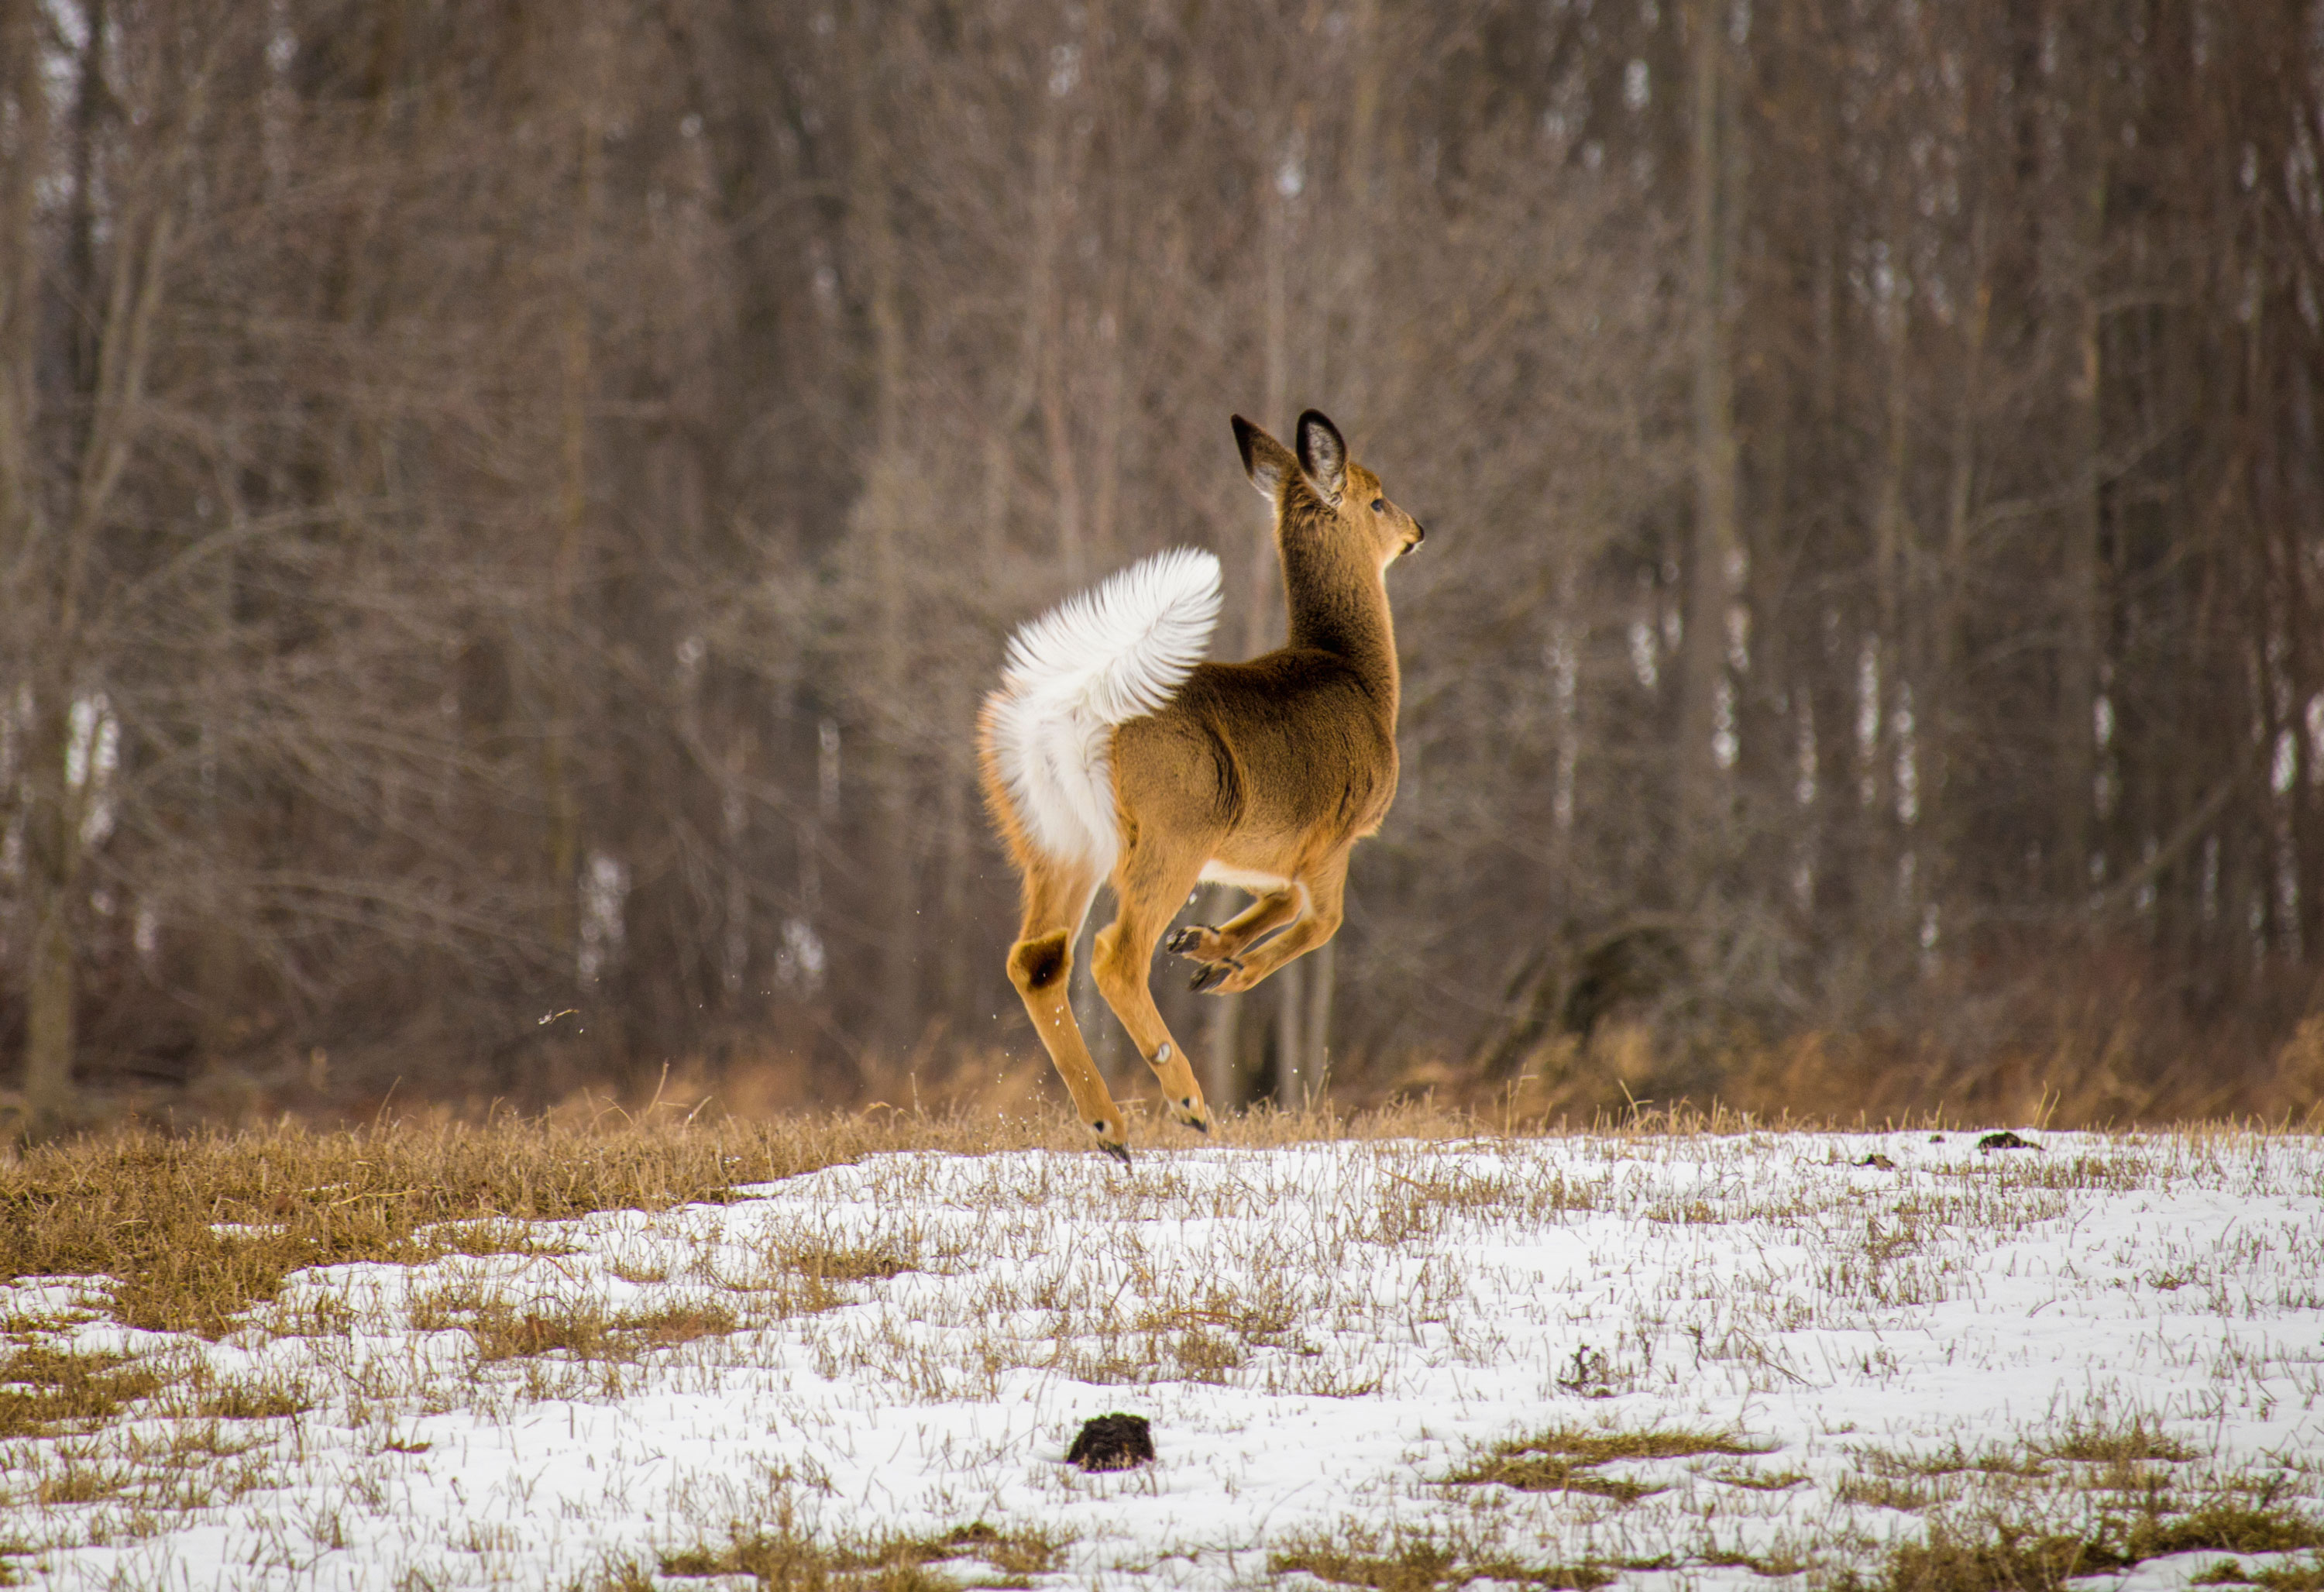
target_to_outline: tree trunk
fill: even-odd
[[[111,270],[79,395],[87,406],[62,534],[44,551],[36,530],[37,498],[29,479],[32,373],[28,344],[37,332],[31,323],[14,327],[6,358],[27,363],[9,375],[9,407],[19,418],[17,437],[0,444],[24,462],[9,465],[20,524],[9,528],[32,554],[32,584],[52,601],[31,689],[33,728],[27,759],[25,825],[32,937],[27,990],[24,1086],[33,1130],[52,1132],[71,1118],[78,951],[75,929],[85,852],[84,814],[102,773],[97,750],[100,724],[92,706],[76,780],[74,708],[82,691],[91,560],[115,491],[129,464],[140,421],[146,371],[172,237],[172,158],[136,174],[146,185],[141,194],[124,181],[113,228]],[[92,275],[71,286],[78,301],[94,308],[97,265],[93,253],[78,264]],[[23,294],[10,311],[32,322],[34,283],[18,276]],[[100,53],[106,44],[93,20],[85,51]],[[76,124],[77,138],[95,137],[93,118]],[[76,170],[92,172],[95,164],[77,154]],[[142,212],[134,201],[143,196],[156,201]]]
[[[899,543],[914,461],[908,456],[902,431],[906,357],[898,239],[888,191],[894,174],[871,78],[860,51],[872,45],[872,60],[890,60],[884,35],[902,25],[882,8],[859,3],[845,29],[850,51],[857,52],[853,71],[851,202],[853,244],[864,275],[872,378],[872,450],[862,488],[866,512],[859,523],[871,540],[872,681],[881,722],[872,782],[879,805],[880,912],[884,916],[877,1026],[893,1055],[907,1052],[919,1038],[918,948],[921,909],[916,881],[923,827],[913,810],[910,766],[901,719],[908,676],[903,554]]]
[[[72,1079],[78,991],[75,908],[81,860],[79,794],[68,772],[71,735],[70,686],[62,672],[54,672],[35,697],[32,741],[26,778],[26,883],[32,930],[26,994],[26,1029],[23,1084],[32,1131],[42,1136],[61,1131],[76,1115]],[[84,765],[84,790],[93,771],[93,759]]]
[[[2090,895],[2094,882],[2095,709],[2101,687],[2102,627],[2101,557],[2101,323],[2095,276],[2104,225],[2110,137],[2104,67],[2088,36],[2093,23],[2067,0],[2053,0],[2049,11],[2049,134],[2040,198],[2045,207],[2041,224],[2043,309],[2053,336],[2063,339],[2065,381],[2057,464],[2068,496],[2061,529],[2054,732],[2057,755],[2053,805],[2052,883],[2059,906],[2080,906]]]
[[[1887,345],[1885,391],[1885,431],[1872,511],[1875,630],[1866,649],[1873,662],[1873,688],[1868,707],[1874,722],[1864,788],[1872,796],[1863,814],[1864,844],[1860,863],[1875,920],[1893,932],[1913,914],[1914,903],[1904,898],[1902,872],[1911,853],[1903,774],[1904,761],[1914,750],[1904,737],[1908,704],[1913,701],[1909,673],[1914,653],[1909,640],[1912,529],[1906,498],[1912,423],[1908,382],[1911,365],[1911,316],[1901,298],[1873,309]],[[1904,224],[1899,205],[1887,218],[1892,260],[1901,255]]]
[[[2061,572],[2061,636],[2058,679],[2057,881],[2062,905],[2085,899],[2096,881],[2092,826],[2096,768],[2095,712],[2100,690],[2101,623],[2099,405],[2101,369],[2098,310],[2086,280],[2076,286],[2071,372],[2066,396],[2064,465],[2071,474],[2071,496],[2065,518]],[[2088,255],[2078,249],[2078,275],[2088,271]]]
[[[48,97],[42,81],[42,9],[37,0],[0,0],[0,97],[16,119],[19,159],[0,163],[0,568],[23,568],[31,563],[40,535],[40,488],[34,474],[40,253],[34,221],[38,179],[45,162]],[[57,894],[38,856],[28,860],[26,895],[33,946],[27,976],[28,1021],[22,1081],[37,1133],[69,1103],[73,995],[69,931]],[[48,809],[60,797],[61,762],[52,704],[39,699],[26,776],[18,787],[0,781],[0,833],[20,819],[35,834],[54,822]]]
[[[1262,166],[1265,217],[1263,222],[1262,425],[1271,428],[1285,426],[1288,392],[1290,202],[1277,170]],[[1253,518],[1248,567],[1243,657],[1257,657],[1273,646],[1277,630],[1278,556],[1272,511]],[[1271,980],[1278,1005],[1277,1099],[1287,1109],[1295,1097],[1297,1055],[1281,1051],[1286,1036],[1297,1034],[1296,1006],[1301,998],[1298,963],[1279,970]],[[1240,1082],[1240,993],[1214,996],[1222,1009],[1215,1013],[1211,1027],[1214,1070],[1218,1078]],[[1266,162],[1277,159],[1278,142],[1270,135],[1262,145]]]
[[[1963,317],[1961,363],[1950,446],[1943,566],[1938,573],[1938,609],[1934,622],[1927,741],[1932,751],[1930,779],[1926,785],[1934,870],[1929,883],[1931,897],[1947,913],[1964,892],[1964,865],[1969,848],[1969,693],[1962,676],[1966,657],[1971,524],[1978,483],[1978,415],[1993,290],[1985,271],[1982,216],[1971,222],[1977,283]]]
[[[1381,224],[1378,152],[1379,112],[1388,62],[1379,0],[1358,0],[1353,9],[1352,68],[1354,76],[1343,203],[1345,283],[1339,303],[1346,317],[1347,372],[1340,385],[1356,425],[1370,427],[1373,379],[1379,361],[1375,345],[1379,321],[1376,235]],[[1310,997],[1302,1032],[1301,1072],[1311,1092],[1328,1088],[1333,1000],[1337,993],[1337,936],[1305,958]]]
[[[41,252],[34,223],[40,175],[45,164],[48,98],[42,78],[42,8],[38,0],[0,0],[0,97],[15,120],[17,159],[0,164],[0,568],[23,568],[30,559],[38,529],[40,496],[34,450]],[[12,793],[0,788],[0,814],[5,814]]]
[[[1726,668],[1728,616],[1737,596],[1739,557],[1738,464],[1729,321],[1727,310],[1731,125],[1722,8],[1711,0],[1694,0],[1686,12],[1691,62],[1690,271],[1688,287],[1692,337],[1694,514],[1682,663],[1679,774],[1683,882],[1698,889],[1711,886],[1729,842],[1726,811],[1729,782],[1716,744],[1722,714],[1733,714],[1733,686]]]
[[[547,826],[545,844],[552,943],[561,978],[571,979],[577,967],[577,907],[581,816],[573,766],[573,741],[578,706],[571,667],[582,655],[576,603],[588,518],[588,410],[592,381],[592,342],[587,283],[601,163],[595,95],[582,94],[570,132],[575,162],[567,257],[562,263],[559,308],[558,480],[556,549],[550,573],[550,611],[546,640],[547,719],[540,756]],[[595,60],[599,55],[585,27],[583,46]]]
[[[1291,976],[1306,972],[1307,962],[1304,960],[1277,970],[1270,981],[1277,986],[1275,1018],[1275,1037],[1277,1101],[1285,1111],[1297,1111],[1305,1104],[1312,1081],[1303,1076],[1305,999],[1304,978],[1295,980]]]
[[[1332,1010],[1337,985],[1336,968],[1338,943],[1336,936],[1305,957],[1312,994],[1304,1029],[1303,1077],[1311,1094],[1320,1096],[1328,1090],[1330,1078],[1330,1039]]]

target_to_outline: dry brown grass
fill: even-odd
[[[1510,1074],[1481,1078],[1475,1068],[1447,1062],[1343,1067],[1334,1080],[1351,1102],[1368,1105],[1418,1088],[1480,1110],[1495,1107],[1494,1090],[1518,1119],[1586,1124],[1619,1119],[1637,1106],[1714,1108],[1804,1127],[1905,1121],[2041,1123],[2058,1128],[2171,1125],[2202,1119],[2246,1118],[2324,1128],[2324,1015],[2309,1018],[2281,1045],[2223,1044],[2215,1037],[2157,1017],[2135,1001],[2116,1006],[2092,997],[2019,1032],[1969,1042],[1947,1039],[1932,1026],[1911,1033],[1810,1029],[1774,1037],[1740,1033],[1714,1041],[1676,1042],[1641,1024],[1611,1022],[1590,1035],[1557,1035],[1521,1055]]]
[[[0,1363],[0,1439],[51,1436],[62,1431],[82,1429],[107,1421],[126,1406],[156,1392],[167,1380],[161,1373],[115,1354],[61,1352],[37,1343],[13,1350]]]
[[[2078,1421],[2044,1451],[2056,1458],[2075,1462],[2124,1466],[2149,1459],[2178,1464],[2196,1459],[2198,1452],[2192,1446],[2168,1436],[2153,1422],[2140,1417],[2122,1425]]]
[[[2165,1555],[2203,1551],[2279,1554],[2324,1546],[2324,1523],[2287,1505],[2248,1502],[2224,1491],[2189,1509],[2164,1493],[2148,1493],[2137,1505],[2105,1511],[2081,1529],[2067,1530],[1997,1507],[1972,1517],[1936,1519],[1923,1533],[1877,1554],[1869,1569],[1852,1563],[1857,1550],[1803,1551],[1791,1545],[1756,1554],[1708,1541],[1654,1558],[1586,1558],[1572,1563],[1532,1563],[1501,1529],[1487,1522],[1468,1533],[1371,1528],[1351,1522],[1337,1532],[1291,1539],[1269,1554],[1270,1572],[1301,1571],[1328,1582],[1389,1592],[1432,1592],[1480,1580],[1591,1592],[1628,1570],[1673,1570],[1696,1565],[1741,1567],[1771,1578],[1817,1572],[1832,1592],[2061,1592],[2068,1578],[2119,1570]],[[1708,1434],[1572,1434],[1570,1462],[1612,1448],[1607,1458],[1683,1457],[1683,1452],[1729,1452],[1718,1447],[1692,1448],[1683,1440]],[[2198,1580],[2200,1585],[2254,1585],[2273,1592],[2317,1592],[2324,1564],[2281,1563],[2254,1569],[2223,1560]]]
[[[192,1402],[188,1413],[197,1417],[232,1421],[260,1421],[296,1416],[313,1407],[313,1401],[299,1383],[287,1376],[217,1383],[199,1371],[190,1378],[187,1389]]]
[[[1873,1576],[1844,1571],[1831,1583],[1836,1592],[2058,1592],[2069,1578],[2115,1571],[2163,1555],[2212,1550],[2240,1553],[2282,1552],[2324,1545],[2324,1525],[2304,1514],[2282,1506],[2260,1507],[2221,1498],[2181,1514],[2152,1507],[2126,1516],[2107,1515],[2085,1531],[2061,1531],[2000,1515],[1971,1526],[1941,1521],[1932,1524],[1923,1539],[1899,1544]]]
[[[783,1519],[770,1531],[736,1529],[721,1547],[690,1549],[659,1556],[659,1575],[677,1578],[747,1576],[771,1592],[958,1592],[965,1588],[1025,1588],[1032,1578],[1056,1568],[1065,1540],[1030,1528],[1001,1529],[981,1520],[933,1536],[889,1533],[844,1542],[822,1543]],[[629,1586],[652,1587],[653,1581],[632,1563],[609,1573],[603,1592],[624,1592]],[[931,1570],[936,1565],[969,1577],[964,1581]]]
[[[1642,1021],[1609,1020],[1590,1035],[1555,1034],[1498,1065],[1452,1053],[1334,1056],[1330,1100],[1352,1117],[1416,1103],[1428,1114],[1467,1116],[1514,1127],[1617,1128],[1640,1113],[1672,1110],[1805,1127],[1892,1123],[2044,1125],[2054,1128],[2161,1127],[2204,1119],[2246,1119],[2324,1129],[2324,1014],[2306,1019],[2287,1040],[2191,1027],[2143,996],[2109,988],[2077,990],[1977,1033],[1946,1034],[1939,1022],[1905,1029],[1812,1027],[1787,1033],[1671,1034]],[[1057,1091],[1038,1062],[966,1049],[915,1057],[910,1068],[871,1066],[874,1093],[944,1110],[1039,1112],[1053,1109]],[[690,1090],[754,1110],[780,1109],[800,1099],[796,1070],[763,1079],[746,1066],[687,1071]],[[1124,1106],[1156,1120],[1165,1115],[1142,1074],[1128,1080]]]
[[[421,1264],[450,1255],[555,1256],[570,1251],[529,1223],[616,1209],[660,1210],[688,1202],[730,1201],[737,1185],[775,1181],[884,1152],[987,1153],[1035,1148],[1077,1155],[1086,1151],[1065,1115],[933,1115],[892,1109],[741,1121],[696,1099],[627,1114],[606,1107],[467,1124],[440,1114],[338,1129],[313,1129],[287,1118],[263,1127],[173,1134],[138,1126],[19,1151],[0,1147],[0,1279],[64,1276],[107,1279],[92,1305],[131,1327],[220,1335],[251,1304],[275,1299],[287,1275],[302,1267],[361,1260]],[[1331,1140],[1449,1139],[1565,1132],[1520,1087],[1473,1110],[1429,1096],[1345,1113],[1328,1100],[1296,1114],[1264,1108],[1222,1120],[1209,1140],[1149,1119],[1132,1137],[1149,1146],[1264,1147]],[[1467,1210],[1584,1210],[1595,1195],[1561,1178],[1517,1187],[1508,1179],[1452,1165],[1385,1183],[1370,1237],[1388,1244],[1422,1238]],[[1620,1138],[1724,1134],[1801,1125],[1788,1118],[1771,1123],[1725,1109],[1638,1103],[1589,1127]],[[800,1253],[768,1257],[788,1289],[887,1277],[923,1263],[902,1252]],[[2127,1175],[2116,1162],[2027,1158],[2016,1179],[2067,1189]],[[1150,1324],[1185,1334],[1196,1362],[1213,1357],[1201,1333],[1247,1345],[1271,1340],[1265,1323],[1223,1320]],[[23,1339],[60,1323],[49,1319],[0,1323],[0,1335]],[[1672,1210],[1672,1220],[1719,1220],[1707,1206]],[[316,1321],[307,1330],[330,1331],[345,1323]]]
[[[2197,1576],[2192,1584],[2201,1586],[2251,1586],[2264,1588],[2266,1592],[2324,1592],[2324,1556],[2307,1563],[2287,1562],[2248,1569],[2237,1560],[2221,1560]]]
[[[1729,1433],[1655,1429],[1630,1432],[1560,1427],[1502,1443],[1446,1479],[1455,1485],[1496,1484],[1527,1492],[1566,1492],[1602,1496],[1625,1505],[1662,1489],[1632,1477],[1605,1475],[1600,1468],[1610,1463],[1708,1456],[1749,1456],[1769,1451],[1764,1445],[1751,1445]]]
[[[422,1263],[450,1255],[554,1256],[569,1251],[523,1223],[618,1209],[657,1210],[688,1202],[731,1201],[735,1186],[779,1180],[888,1151],[973,1154],[1037,1148],[1079,1155],[1086,1148],[1062,1111],[1035,1116],[929,1115],[893,1109],[740,1121],[695,1100],[630,1114],[607,1108],[468,1124],[440,1114],[340,1129],[314,1129],[287,1118],[262,1127],[174,1134],[139,1126],[0,1155],[0,1280],[42,1276],[106,1277],[107,1312],[130,1327],[220,1335],[250,1304],[275,1298],[286,1275],[302,1267],[355,1261]],[[1450,1139],[1486,1133],[1542,1131],[1542,1124],[1478,1116],[1420,1100],[1345,1116],[1327,1103],[1300,1114],[1263,1109],[1222,1121],[1210,1140],[1156,1122],[1144,1125],[1143,1143],[1259,1147],[1338,1139]],[[1442,1220],[1447,1211],[1519,1199],[1528,1207],[1581,1208],[1586,1195],[1559,1186],[1517,1190],[1458,1170],[1394,1193],[1379,1213],[1384,1230]],[[835,1282],[888,1277],[919,1262],[898,1252],[800,1253],[773,1257],[794,1277]],[[1641,1112],[1615,1129],[1636,1133],[1733,1131],[1747,1124],[1725,1113]]]
[[[735,1331],[742,1322],[733,1311],[717,1303],[686,1303],[638,1312],[613,1312],[594,1302],[545,1302],[525,1306],[495,1293],[468,1288],[451,1288],[423,1295],[412,1303],[411,1324],[419,1330],[465,1330],[473,1338],[482,1364],[565,1351],[580,1359],[633,1359],[649,1348],[673,1346]]]
[[[261,1129],[173,1136],[142,1127],[51,1145],[0,1160],[0,1278],[55,1275],[109,1278],[110,1311],[128,1326],[217,1335],[252,1303],[274,1298],[288,1273],[307,1266],[351,1261],[423,1262],[451,1254],[556,1254],[555,1247],[512,1223],[731,1199],[735,1185],[779,1180],[888,1150],[985,1151],[1006,1147],[1076,1148],[1057,1122],[980,1122],[878,1113],[756,1122],[606,1113],[591,1121],[501,1118],[484,1125],[401,1121],[351,1130],[313,1131],[289,1122]]]
[[[1916,1513],[1938,1502],[1941,1495],[1936,1490],[1895,1476],[1876,1474],[1851,1474],[1842,1477],[1832,1492],[1839,1503]]]
[[[1578,1592],[1593,1592],[1616,1579],[1616,1569],[1599,1562],[1529,1564],[1499,1545],[1473,1544],[1429,1532],[1397,1531],[1380,1532],[1352,1528],[1341,1533],[1294,1540],[1268,1555],[1268,1566],[1270,1575],[1301,1572],[1335,1585],[1370,1588],[1376,1592],[1425,1592],[1464,1587],[1476,1580]],[[1622,1568],[1665,1568],[1642,1564]]]
[[[2097,1410],[2078,1414],[2060,1429],[1967,1452],[1958,1445],[1918,1456],[1868,1447],[1854,1451],[1858,1471],[1844,1478],[1834,1495],[1842,1501],[1924,1513],[1923,1534],[1892,1546],[1876,1569],[1845,1569],[1832,1584],[1837,1592],[2056,1592],[2068,1578],[2122,1570],[2148,1559],[2208,1550],[2271,1555],[2324,1546],[2324,1523],[2306,1500],[2293,1497],[2286,1474],[2203,1473],[2199,1449],[2165,1433],[2149,1414]]]

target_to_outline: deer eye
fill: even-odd
[[[1370,506],[1374,513],[1381,513],[1386,511],[1388,506],[1384,498],[1376,498]]]

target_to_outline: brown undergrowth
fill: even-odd
[[[2197,1050],[2166,1062],[2118,1034],[2055,1036],[2049,1044],[2011,1044],[1989,1049],[1950,1050],[1928,1035],[1811,1030],[1773,1039],[1748,1032],[1676,1040],[1646,1023],[1611,1023],[1588,1035],[1554,1035],[1509,1057],[1499,1070],[1481,1069],[1467,1057],[1352,1058],[1334,1064],[1331,1091],[1345,1109],[1364,1109],[1414,1097],[1521,1123],[1591,1127],[1619,1122],[1642,1110],[1720,1111],[1803,1127],[1876,1123],[2039,1123],[2057,1128],[2160,1127],[2198,1120],[2260,1120],[2314,1130],[2324,1128],[2324,1017],[2307,1020],[2282,1045],[2235,1059]]]
[[[2042,1123],[2058,1128],[2157,1127],[2199,1120],[2258,1121],[2324,1130],[2324,1010],[2303,1015],[2306,996],[2276,989],[2262,1013],[2199,1023],[2144,970],[2104,963],[1984,992],[1936,979],[1895,1022],[1756,1023],[1695,1011],[1676,995],[1618,1003],[1583,1027],[1517,1023],[1464,1049],[1337,1047],[1308,1100],[1343,1119],[1412,1105],[1508,1124],[1580,1127],[1624,1123],[1643,1109],[1732,1113],[1797,1127],[1914,1122]],[[1063,1090],[1038,1046],[957,1043],[933,1027],[926,1042],[903,1054],[854,1053],[844,1066],[762,1035],[729,1035],[710,1054],[681,1057],[618,1097],[624,1108],[649,1114],[673,1100],[751,1121],[846,1109],[868,1117],[1045,1125],[1063,1108]],[[365,1124],[380,1106],[375,1097],[314,1087],[315,1072],[281,1065],[269,1072],[214,1071],[195,1086],[99,1090],[85,1102],[91,1125],[167,1120],[237,1129],[294,1117],[319,1125]],[[586,1122],[604,1113],[607,1096],[590,1080],[631,1075],[617,1053],[577,1050],[543,1071],[527,1106],[560,1123]],[[491,1123],[506,1107],[488,1095],[447,1089],[403,1107],[430,1120]],[[1117,1099],[1150,1125],[1167,1116],[1144,1067],[1114,1068]],[[1265,1037],[1249,1049],[1240,1090],[1272,1093]],[[0,1138],[13,1133],[9,1090],[0,1086]],[[1211,1102],[1219,1117],[1242,1116],[1232,1096]]]
[[[1814,1025],[1784,1030],[1664,1021],[1650,1012],[1621,1011],[1582,1033],[1556,1031],[1473,1052],[1338,1050],[1316,1099],[1351,1117],[1412,1102],[1500,1122],[1577,1127],[1622,1123],[1644,1110],[1722,1111],[1803,1127],[1904,1122],[2044,1124],[2058,1128],[2157,1127],[2198,1120],[2256,1120],[2324,1130],[2324,1013],[2294,1024],[2191,1027],[2154,998],[2109,985],[2072,988],[2041,1012],[1988,1000],[1973,1017],[1931,1018],[1918,1026]],[[945,1112],[1044,1114],[1063,1096],[1039,1054],[934,1045],[905,1058],[863,1057],[858,1070],[868,1098]],[[742,1052],[716,1065],[687,1062],[672,1071],[671,1088],[751,1116],[796,1109],[811,1073],[788,1058],[759,1058]],[[1162,1115],[1146,1071],[1133,1064],[1112,1080],[1125,1109]]]
[[[542,1253],[541,1241],[511,1224],[621,1208],[659,1210],[687,1202],[729,1201],[736,1185],[783,1179],[881,1151],[926,1148],[964,1152],[1065,1144],[1064,1123],[964,1120],[881,1112],[760,1122],[602,1113],[593,1121],[501,1118],[485,1124],[396,1121],[351,1130],[315,1131],[289,1121],[262,1129],[176,1136],[138,1128],[39,1147],[0,1160],[0,1279],[50,1275],[106,1279],[106,1310],[128,1326],[217,1335],[252,1303],[274,1298],[287,1275],[303,1266],[360,1260],[419,1262],[453,1254]]]

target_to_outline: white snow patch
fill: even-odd
[[[1029,1524],[1072,1539],[1047,1587],[1265,1586],[1271,1546],[1352,1523],[1499,1533],[1540,1562],[1677,1554],[1682,1571],[1624,1573],[1628,1587],[1746,1587],[1766,1578],[1701,1560],[1711,1549],[1875,1552],[1921,1521],[1835,1495],[1870,1449],[1914,1453],[2021,1444],[2084,1420],[2141,1418],[2200,1453],[2189,1474],[2277,1470],[2312,1507],[2324,1423],[2324,1141],[2299,1137],[2041,1136],[2043,1151],[1980,1154],[1964,1135],[1757,1136],[1339,1143],[1268,1150],[1141,1151],[1127,1173],[1096,1156],[895,1155],[750,1190],[742,1202],[538,1224],[578,1253],[314,1269],[226,1341],[169,1340],[222,1376],[295,1375],[319,1397],[303,1416],[250,1424],[249,1490],[183,1509],[127,1501],[39,1505],[32,1491],[80,1438],[1,1443],[9,1532],[46,1551],[9,1561],[36,1587],[363,1588],[592,1586],[608,1561],[724,1542],[789,1508],[817,1533]],[[414,1301],[493,1287],[545,1310],[580,1300],[627,1311],[725,1298],[742,1313],[788,1245],[887,1245],[918,1267],[847,1289],[850,1303],[604,1365],[558,1354],[482,1363],[469,1333],[412,1328]],[[1665,1488],[1637,1503],[1443,1484],[1483,1446],[1558,1424],[1729,1431],[1767,1450],[1757,1457],[1650,1461],[1623,1469]],[[1150,1418],[1159,1460],[1140,1470],[1086,1477],[1063,1462],[1080,1422],[1118,1409]],[[353,1313],[346,1333],[276,1338],[254,1323],[325,1301]],[[2222,1555],[2190,1553],[2137,1567],[2121,1592],[2171,1592]],[[0,1317],[62,1296],[51,1278],[0,1293]],[[1720,1478],[1752,1470],[1804,1479],[1759,1490]],[[121,1329],[92,1322],[65,1335],[117,1345]]]

